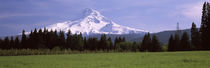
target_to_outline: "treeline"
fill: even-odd
[[[171,35],[169,40],[168,43],[168,51],[183,51],[198,50],[210,50],[210,4],[207,2],[206,1],[203,5],[202,17],[201,22],[201,26],[199,30],[194,23],[192,23],[191,32],[191,41],[189,38],[187,32],[184,32],[180,40],[180,35],[181,34],[177,33],[173,36],[174,35]]]
[[[145,35],[144,39],[142,42],[142,44],[134,42],[128,42],[124,40],[127,40],[123,37],[116,37],[113,43],[111,37],[107,38],[105,34],[101,35],[101,39],[100,37],[99,39],[94,37],[89,38],[83,37],[81,33],[79,34],[72,34],[70,30],[66,33],[66,34],[62,31],[57,32],[57,30],[53,31],[53,30],[48,31],[45,27],[44,29],[38,29],[40,30],[35,29],[32,31],[27,35],[26,35],[24,30],[23,29],[21,38],[17,37],[15,39],[12,37],[7,37],[3,40],[0,40],[0,48],[4,50],[17,49],[51,49],[58,48],[62,50],[82,51],[107,51],[105,52],[112,51],[136,51],[134,52],[141,51],[150,51],[152,52],[161,51],[160,43],[159,42],[156,36],[153,36],[151,40],[150,35],[149,33]]]
[[[184,32],[181,37],[180,39],[180,35],[177,33],[173,36],[172,34],[170,37],[168,43],[168,51],[189,51],[194,50],[197,48],[195,47],[192,45],[191,45],[189,37],[187,33],[188,32]]]

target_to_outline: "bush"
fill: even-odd
[[[116,44],[116,49],[121,52],[124,51],[131,51],[132,49],[133,43],[131,42],[121,42]]]
[[[162,51],[166,52],[167,50],[168,52],[168,45],[167,44],[163,44],[161,50]]]

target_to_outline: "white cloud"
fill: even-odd
[[[202,8],[203,2],[199,2],[197,3],[184,5],[181,7],[182,9],[181,13],[186,17],[191,19],[194,20],[200,20],[202,12]]]

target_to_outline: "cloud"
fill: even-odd
[[[199,3],[188,4],[183,6],[182,9],[181,13],[186,17],[193,20],[200,20],[202,12],[202,6],[203,2],[197,2]]]

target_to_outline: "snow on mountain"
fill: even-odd
[[[122,34],[139,33],[144,33],[149,32],[144,30],[132,28],[124,26],[119,25],[108,19],[102,15],[97,11],[93,9],[86,9],[84,13],[84,17],[80,19],[72,21],[67,21],[59,23],[54,24],[46,27],[47,29],[58,30],[63,30],[61,31],[68,32],[66,31],[71,30],[71,31],[74,35],[75,33],[79,34],[81,32],[83,34],[89,35],[90,34]]]

